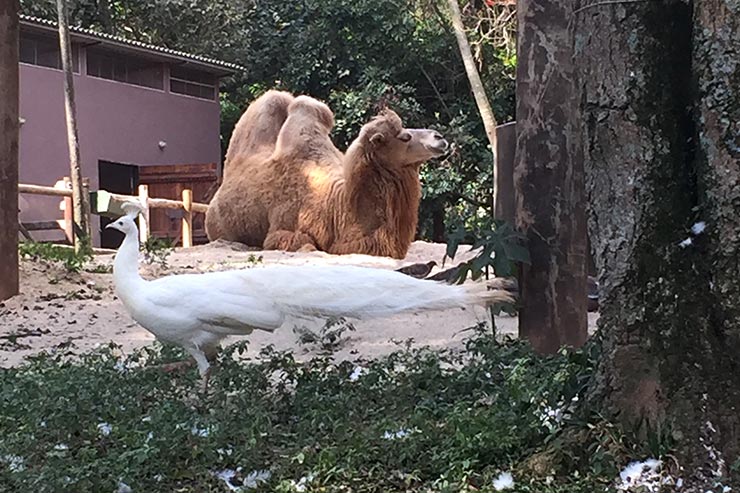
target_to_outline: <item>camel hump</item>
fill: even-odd
[[[333,114],[327,105],[309,96],[297,96],[288,108],[288,116],[280,131],[273,156],[273,158],[299,160],[337,162],[341,161],[341,154],[331,142],[330,133],[334,123],[334,118]]]
[[[231,137],[225,160],[225,168],[228,168],[231,162],[237,160],[242,160],[258,153],[264,153],[271,154],[274,150],[280,130],[288,116],[288,108],[295,99],[289,92],[270,90],[251,103],[236,125]]]
[[[288,109],[288,114],[300,119],[307,124],[315,123],[323,126],[328,134],[334,126],[334,115],[327,105],[309,96],[302,95],[295,98]]]

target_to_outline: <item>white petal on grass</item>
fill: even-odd
[[[706,228],[706,223],[703,221],[699,221],[692,226],[691,230],[694,235],[698,235],[702,233]]]
[[[240,487],[234,485],[230,482],[234,477],[236,475],[236,471],[232,469],[225,469],[214,474],[223,481],[224,481],[230,491],[239,491]]]
[[[25,470],[25,459],[17,455],[9,454],[3,456],[0,461],[6,464],[8,468],[11,472],[21,472]]]
[[[500,491],[513,488],[514,486],[514,481],[511,472],[501,472],[498,477],[494,479],[492,484],[494,489],[497,491]]]
[[[213,473],[215,476],[224,481],[230,491],[242,492],[245,489],[256,489],[260,483],[267,482],[271,477],[271,471],[267,470],[255,470],[246,475],[241,482],[241,486],[238,486],[232,483],[232,481],[241,468],[235,469],[226,469]]]
[[[118,482],[118,487],[115,493],[133,493],[133,491],[131,487],[125,483],[121,481]]]
[[[349,380],[354,382],[355,381],[359,380],[360,376],[365,373],[365,369],[359,366],[357,366],[349,376]]]
[[[309,474],[300,478],[297,482],[291,481],[293,487],[298,493],[302,493],[306,491],[309,483],[313,480],[314,477],[313,474]]]
[[[106,422],[102,422],[97,425],[97,429],[99,434],[103,436],[108,436],[111,434],[112,430],[112,426]]]
[[[267,482],[271,477],[271,472],[268,470],[257,470],[253,471],[246,475],[243,481],[243,487],[250,489],[254,489],[258,487],[260,483]]]
[[[68,445],[63,443],[59,443],[54,446],[54,450],[59,451],[65,451],[69,449],[69,447]]]
[[[693,241],[691,238],[686,238],[686,239],[680,242],[679,245],[681,248],[685,248],[691,245],[692,245]]]
[[[635,461],[628,464],[620,473],[621,482],[617,487],[618,490],[630,490],[636,487],[642,487],[647,491],[656,491],[660,482],[660,477],[659,470],[662,464],[660,460],[650,458],[643,462]]]
[[[210,433],[208,429],[206,428],[198,428],[197,426],[193,425],[191,428],[191,433],[193,436],[204,437],[208,437]]]
[[[417,428],[412,429],[402,429],[395,431],[385,431],[381,438],[388,440],[392,440],[405,438],[414,433],[418,433],[421,431]]]

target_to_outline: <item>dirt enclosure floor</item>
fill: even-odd
[[[131,319],[114,293],[112,275],[109,271],[113,260],[113,254],[98,254],[81,273],[69,273],[60,265],[39,261],[23,260],[21,264],[21,294],[0,303],[0,366],[6,367],[21,364],[26,357],[40,352],[61,350],[81,353],[112,341],[122,346],[124,352],[151,343],[155,338]],[[273,263],[296,264],[350,264],[392,269],[413,263],[434,260],[441,266],[446,245],[415,242],[404,261],[360,255],[333,256],[322,252],[298,253],[249,251],[239,244],[216,242],[207,245],[186,249],[176,249],[167,259],[166,268],[157,263],[141,264],[142,276],[150,279],[173,273],[203,272],[250,266],[254,268]],[[354,321],[355,331],[345,333],[346,339],[336,354],[338,358],[371,358],[386,354],[398,348],[398,343],[413,339],[415,345],[437,348],[460,347],[469,333],[463,330],[480,322],[489,320],[488,311],[482,308],[423,313],[411,313],[380,320]],[[274,333],[256,331],[249,336],[249,356],[256,356],[262,347],[271,344],[278,350],[294,349],[297,357],[309,357],[317,348],[299,344],[295,325],[288,323]],[[497,332],[503,336],[516,337],[518,318],[503,315],[496,318]],[[445,269],[471,257],[464,248],[453,262],[447,261]],[[589,314],[589,329],[594,331],[598,314]],[[306,328],[316,331],[324,324],[317,323]],[[234,342],[238,338],[229,338],[223,344]],[[441,270],[438,265],[432,273]]]

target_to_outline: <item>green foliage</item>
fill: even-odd
[[[77,252],[72,248],[50,243],[27,241],[19,242],[19,253],[21,257],[34,260],[42,260],[61,263],[69,272],[79,272],[92,258],[92,254],[88,249]]]
[[[144,258],[147,263],[152,264],[156,262],[163,268],[167,268],[167,260],[168,258],[174,250],[173,245],[173,240],[169,238],[161,238],[150,236],[141,246],[141,248],[144,252]]]
[[[263,261],[263,257],[264,256],[260,255],[249,254],[246,260],[247,263],[251,265],[258,265],[262,263]]]
[[[347,340],[344,336],[346,332],[354,332],[356,329],[354,325],[342,317],[328,319],[321,328],[318,333],[306,327],[302,326],[294,327],[293,331],[299,336],[299,344],[317,348],[322,354],[331,354],[340,348]]]
[[[561,452],[575,456],[580,449],[577,476],[555,464],[543,475],[529,473],[523,465],[547,443],[554,444],[569,427],[587,431],[591,425],[580,418],[573,402],[583,396],[595,362],[588,351],[561,353],[552,357],[537,357],[523,342],[498,343],[479,326],[463,353],[403,349],[380,360],[336,363],[327,355],[299,364],[290,353],[267,348],[260,363],[251,363],[237,357],[243,350],[243,343],[228,347],[219,359],[209,396],[196,397],[197,373],[168,374],[153,365],[184,357],[179,349],[144,349],[125,358],[114,345],[72,361],[62,354],[38,356],[22,368],[0,369],[0,491],[69,492],[115,491],[120,481],[138,492],[227,491],[226,485],[213,473],[241,467],[239,479],[253,471],[269,470],[272,476],[253,491],[303,491],[414,492],[494,491],[490,482],[501,470],[513,470],[519,492],[602,492],[604,484],[616,475],[615,457],[596,464],[587,450],[598,441],[563,445]]]
[[[478,279],[491,266],[496,277],[510,277],[514,275],[517,263],[529,263],[529,253],[524,244],[525,237],[514,230],[510,224],[504,221],[485,218],[483,225],[477,232],[469,233],[462,224],[458,224],[456,228],[448,238],[446,256],[454,258],[461,243],[472,240],[471,250],[481,249],[473,260],[463,263],[460,274],[459,281],[464,281],[469,271],[474,279]]]
[[[399,111],[407,126],[433,128],[443,133],[456,149],[443,162],[431,162],[422,169],[424,189],[420,211],[419,236],[443,241],[446,221],[457,214],[476,219],[487,214],[492,194],[492,154],[469,86],[449,20],[446,0],[306,0],[301,2],[220,0],[69,0],[71,23],[134,39],[237,62],[247,70],[221,83],[221,144],[225,152],[234,125],[249,102],[270,88],[285,89],[327,100],[337,117],[333,137],[340,150],[357,136],[360,126],[383,105]],[[511,43],[502,46],[473,29],[469,34],[475,46],[480,74],[499,123],[513,120],[515,57]],[[54,0],[21,0],[23,13],[56,19]],[[486,25],[487,8],[477,1],[462,5],[468,27]],[[513,18],[506,29],[513,32]]]

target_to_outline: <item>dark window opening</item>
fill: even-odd
[[[164,90],[163,76],[163,69],[160,63],[141,60],[115,53],[108,52],[101,50],[89,49],[87,53],[87,74],[90,76],[134,85]]]
[[[186,95],[202,99],[212,100],[216,100],[218,92],[218,81],[216,77],[207,73],[175,66],[172,66],[170,72],[170,91],[174,93]]]
[[[62,69],[61,58],[61,53],[58,39],[51,37],[41,36],[25,33],[21,33],[20,38],[20,62],[43,67],[58,69]],[[73,71],[79,74],[79,63],[77,46],[73,45],[71,48]]]

